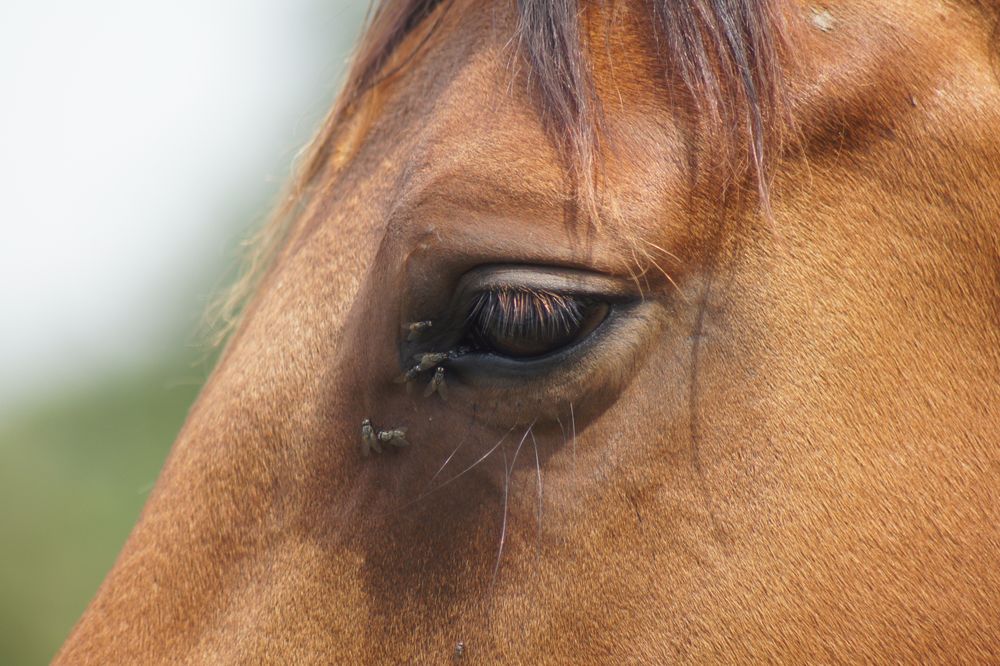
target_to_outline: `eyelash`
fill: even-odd
[[[545,338],[572,334],[583,323],[586,305],[577,298],[549,291],[521,288],[499,288],[477,294],[466,321],[471,327],[471,331],[476,338],[487,332],[504,337]]]
[[[474,333],[488,330],[496,335],[511,337],[545,337],[569,334],[578,329],[584,320],[586,304],[576,297],[547,291],[522,288],[499,288],[482,292],[476,296],[466,321],[471,325]]]

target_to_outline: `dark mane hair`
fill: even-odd
[[[777,0],[635,0],[644,7],[666,82],[678,81],[694,113],[688,114],[702,135],[715,138],[713,149],[733,177],[752,176],[762,205],[766,209],[771,156],[781,135],[783,100],[780,60],[786,38]],[[371,13],[343,91],[300,166],[298,175],[272,220],[252,243],[252,252],[244,276],[212,313],[220,343],[235,323],[246,297],[252,293],[276,252],[280,250],[309,189],[331,160],[341,122],[357,109],[366,93],[393,76],[424,45],[443,15],[452,7],[452,0],[379,0]],[[600,5],[602,0],[515,0],[519,23],[516,43],[530,72],[536,106],[575,181],[578,197],[594,218],[594,171],[599,161],[602,115],[591,70],[585,20],[588,7]],[[426,32],[412,53],[397,54],[403,42],[419,28]],[[391,58],[403,64],[387,71]]]
[[[646,9],[666,80],[680,80],[695,109],[701,128],[721,138],[718,146],[737,164],[749,165],[762,197],[766,198],[771,146],[780,134],[780,123],[771,122],[782,113],[783,101],[780,58],[784,43],[784,26],[775,0],[638,0]],[[578,180],[589,181],[600,137],[601,113],[591,74],[585,25],[581,25],[588,0],[516,0],[519,22],[517,42],[530,71],[538,109]],[[447,12],[452,0],[382,0],[377,6],[358,51],[346,85],[330,124],[337,124],[368,90],[392,74],[382,70],[407,35],[437,12]],[[305,170],[314,175],[328,154],[328,147],[315,153],[316,162]]]

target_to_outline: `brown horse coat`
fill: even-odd
[[[1000,658],[1000,300],[1000,89],[992,65],[993,2],[844,0],[823,3],[726,1],[596,3],[578,15],[575,3],[483,3],[389,2],[376,19],[344,98],[321,136],[271,242],[276,254],[222,361],[193,408],[137,527],[97,596],[57,657],[57,663],[301,662],[510,662],[987,661]],[[464,281],[497,264],[513,269],[516,279],[581,284],[618,305],[578,353],[542,373],[479,371],[473,361],[448,364],[449,400],[404,389],[407,322],[448,316]],[[380,428],[406,426],[410,447],[365,458],[358,449],[363,418]]]

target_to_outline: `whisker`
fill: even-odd
[[[396,510],[401,510],[413,505],[445,487],[471,470],[481,463],[500,447],[508,435],[513,431],[516,426],[512,426],[492,448],[468,467],[461,472],[443,482],[437,486],[426,491],[412,500],[396,508]]]
[[[525,432],[520,441],[512,459],[509,467],[507,466],[506,449],[502,450],[504,456],[505,472],[504,501],[502,528],[501,537],[496,561],[491,581],[491,587],[495,581],[502,556],[503,548],[505,543],[508,509],[508,503],[510,482],[514,466],[519,453],[529,434],[532,434],[532,430],[535,422],[533,421]]]
[[[574,462],[576,466],[577,435],[576,434],[575,417],[574,410],[572,401],[570,402],[570,406],[572,429],[572,446]]]
[[[515,463],[519,453],[524,443],[531,432],[534,424],[533,422],[529,425],[528,429],[522,437],[511,461],[511,465],[508,471],[511,472]]]
[[[534,435],[533,430],[529,430],[532,440],[536,464],[538,496],[538,534],[539,546],[541,541],[542,525],[542,483],[540,463],[537,441]]]
[[[679,257],[675,254],[657,244],[647,240],[648,239],[641,239],[643,242],[659,251],[665,255],[673,259],[679,263],[683,263]]]
[[[465,443],[467,439],[467,434],[460,441],[458,445],[444,461],[443,463],[428,482],[428,488],[430,488],[435,480],[445,468]]]
[[[470,421],[470,430],[467,430],[460,441],[458,445],[445,460],[439,469],[435,473],[428,482],[427,487],[430,488],[435,480],[445,468],[469,438],[469,434],[471,431],[471,427],[475,420],[476,408],[474,404]]]
[[[677,292],[683,301],[690,302],[687,297],[673,278],[660,264],[660,263],[653,258],[651,260],[652,265],[667,279]],[[642,238],[642,241],[670,257],[680,261],[675,255],[657,245]],[[646,253],[648,258],[649,257],[648,253]]]
[[[510,469],[507,465],[506,450],[505,447],[502,451],[504,459],[505,477],[503,504],[503,513],[501,535],[499,544],[497,557],[491,579],[490,588],[492,589],[496,579],[505,541],[506,530],[507,522]]]
[[[636,268],[641,268],[641,263],[637,256],[637,251],[634,243],[630,243],[630,250],[632,257],[632,264],[630,264],[629,275],[636,286],[640,296],[640,300],[645,301],[645,296],[639,278],[645,275],[646,270],[644,267],[641,273],[638,274],[633,270],[632,265]]]
[[[470,471],[482,462],[498,448],[499,448],[506,438],[514,428],[513,425],[503,436],[494,447],[493,447],[471,465],[455,476],[449,479],[438,486],[437,489],[443,487]]]

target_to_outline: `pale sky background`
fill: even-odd
[[[307,140],[333,98],[368,4],[366,0],[175,0],[169,3],[146,0],[1,0],[0,17],[0,413],[64,386],[84,386],[91,377],[184,347],[212,284],[235,259],[234,242],[265,214],[299,147]]]

